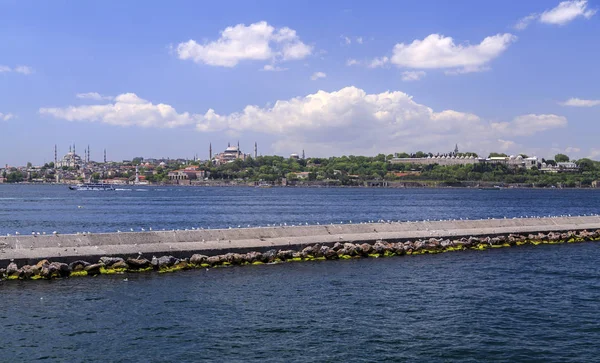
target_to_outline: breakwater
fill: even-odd
[[[47,278],[106,273],[144,271],[150,270],[169,271],[200,267],[208,267],[322,259],[340,259],[433,253],[471,249],[483,250],[489,248],[507,247],[529,244],[593,241],[600,239],[600,216],[595,216],[565,217],[400,222],[266,227],[249,228],[184,230],[117,233],[10,236],[0,237],[0,276],[13,279]]]

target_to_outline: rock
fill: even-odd
[[[277,250],[272,249],[262,254],[262,262],[267,263],[274,262],[277,257]]]
[[[0,268],[0,278],[4,277],[6,274],[6,269],[2,268]]]
[[[90,275],[96,275],[100,273],[100,269],[104,267],[105,266],[101,263],[98,263],[94,264],[90,264],[85,267],[84,270],[85,271]]]
[[[254,251],[255,252],[248,252],[245,256],[245,260],[250,263],[252,263],[258,261],[262,261],[262,254]]]
[[[51,263],[46,259],[42,259],[44,260],[40,260],[35,266],[39,269],[41,269],[43,265],[48,265]]]
[[[113,269],[126,269],[129,267],[127,263],[123,260],[116,262],[111,265],[110,268]]]
[[[358,249],[356,245],[348,242],[343,244],[344,248],[343,248],[346,252],[345,254],[352,256],[354,256],[358,254]]]
[[[338,242],[336,242],[332,248],[333,250],[337,252],[338,251],[344,248],[343,244],[342,244]]]
[[[19,271],[18,266],[13,262],[12,262],[7,266],[6,271],[7,276],[11,276],[15,274]]]
[[[180,261],[176,258],[172,256],[162,256],[158,258],[158,266],[159,268],[166,267],[170,267],[176,264],[176,263]]]
[[[37,272],[39,272],[39,269],[35,266],[26,265],[22,267],[18,273],[20,277],[25,279],[29,279],[33,276],[37,275],[36,271]]]
[[[79,261],[75,261],[69,264],[70,269],[73,271],[83,271],[85,268],[86,267],[90,265],[90,263],[82,260],[77,260]]]
[[[335,250],[331,249],[329,249],[324,253],[324,257],[329,260],[337,259],[338,257],[338,255]]]
[[[208,256],[207,263],[210,264],[212,266],[220,264],[222,262],[221,260],[221,256],[210,256],[209,258]]]
[[[190,263],[198,266],[206,262],[208,258],[209,257],[204,255],[198,254],[194,254],[190,259]]]
[[[321,246],[318,253],[319,257],[326,257],[326,256],[331,250],[331,248],[327,246]],[[332,252],[334,252],[333,250]]]
[[[282,250],[284,251],[279,251],[277,254],[277,258],[281,259],[282,260],[287,260],[292,259],[294,255],[294,251],[290,250]]]
[[[141,259],[128,258],[126,262],[130,269],[144,269],[150,267],[151,265],[150,261],[146,259],[141,258]]]
[[[105,256],[100,258],[99,262],[104,264],[105,266],[110,267],[114,264],[118,262],[124,262],[124,259],[119,257],[107,257]]]
[[[367,255],[372,253],[373,249],[373,246],[367,243],[364,243],[359,246],[360,248],[359,252],[363,255]]]
[[[52,272],[52,277],[66,277],[70,275],[71,271],[72,270],[68,267],[70,266],[65,263],[57,262],[54,262],[50,263],[50,269]]]

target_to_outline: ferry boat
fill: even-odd
[[[112,184],[102,183],[81,183],[83,184],[78,184],[74,186],[69,186],[70,191],[71,190],[93,191],[114,191],[115,189],[113,185]]]

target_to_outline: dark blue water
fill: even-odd
[[[165,229],[246,227],[278,223],[299,224],[365,222],[371,220],[413,220],[535,216],[600,213],[600,190],[539,190],[515,189],[497,190],[437,189],[375,189],[323,188],[305,189],[283,188],[204,188],[164,187],[129,188],[114,192],[72,191],[63,186],[0,185],[0,234],[15,233],[48,232],[72,233],[85,231],[98,232],[110,232],[146,229]]]
[[[549,245],[390,258],[297,263],[198,270],[169,274],[136,274],[43,281],[0,281],[0,362],[33,360],[87,362],[124,361],[157,362],[171,361],[362,362],[385,361],[412,362],[597,362],[600,337],[600,243]],[[181,188],[114,193],[70,192],[58,187],[0,186],[1,230],[108,230],[139,225],[175,228],[245,224],[358,221],[377,219],[478,218],[508,216],[598,213],[600,193],[594,191],[512,190],[490,191],[468,190],[301,189],[269,189]]]

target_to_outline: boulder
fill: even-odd
[[[267,263],[274,262],[277,257],[277,250],[273,249],[272,249],[262,254],[262,262]]]
[[[142,269],[150,267],[151,265],[150,261],[146,259],[141,258],[141,259],[128,258],[126,262],[130,269]]]
[[[19,273],[20,278],[29,279],[31,278],[39,273],[39,269],[35,266],[26,265],[22,267],[21,266]]]
[[[151,261],[151,265],[155,268],[168,267],[173,265],[177,260],[175,257],[171,256],[162,256],[158,258],[154,256],[153,256]]]
[[[51,262],[49,268],[51,272],[52,272],[51,277],[66,277],[70,275],[71,271],[70,267],[66,263],[56,262]]]
[[[373,246],[367,243],[364,243],[359,246],[360,248],[359,252],[363,255],[367,255],[372,253],[373,249]]]
[[[97,263],[95,264],[91,264],[87,265],[84,269],[88,274],[89,275],[96,275],[100,273],[100,269],[104,267],[105,266],[101,263]]]
[[[40,260],[35,266],[39,269],[41,269],[43,265],[48,265],[51,263],[46,259],[42,259],[44,260]]]
[[[287,260],[292,259],[294,255],[294,251],[290,250],[285,250],[281,251],[281,249],[277,254],[277,258],[281,259],[282,260]]]
[[[222,257],[218,255],[216,256],[212,256],[208,257],[207,262],[209,264],[212,266],[220,264],[222,262],[221,258]]]
[[[262,254],[259,252],[254,251],[252,252],[248,252],[245,256],[245,260],[250,263],[252,263],[258,261],[262,261]]]
[[[209,257],[201,254],[194,254],[190,259],[190,263],[198,266],[206,262],[208,258]]]
[[[11,276],[19,272],[18,266],[13,262],[12,262],[7,266],[6,270],[6,274],[7,276]]]
[[[119,257],[109,257],[105,256],[100,258],[99,262],[104,264],[105,266],[110,267],[114,264],[120,262],[124,262],[124,259]]]
[[[126,269],[129,267],[127,263],[123,260],[113,263],[110,267],[112,269]]]
[[[336,242],[332,248],[333,250],[337,252],[338,251],[344,248],[344,245],[339,242]]]
[[[69,264],[70,269],[73,271],[83,271],[85,268],[86,267],[90,265],[90,263],[82,260],[77,260],[79,261],[75,261]]]

